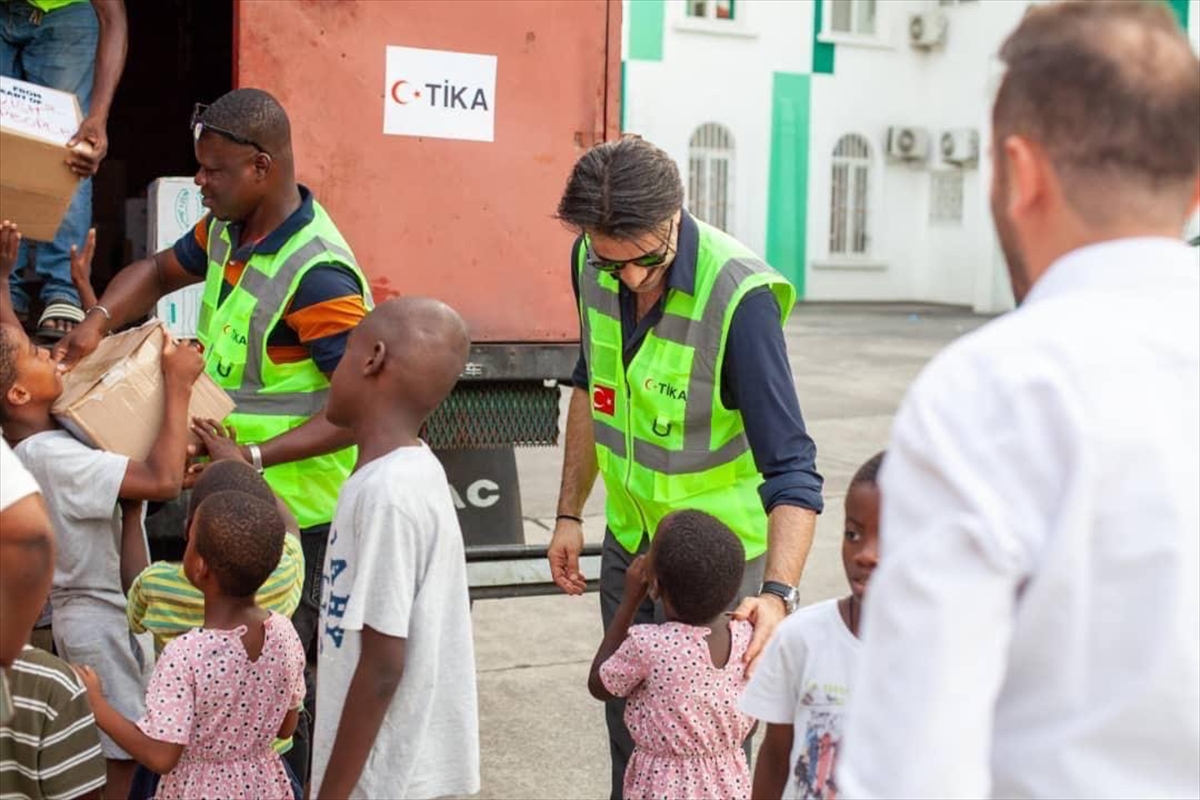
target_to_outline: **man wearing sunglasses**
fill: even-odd
[[[572,250],[571,272],[581,318],[581,353],[573,378],[557,524],[548,554],[554,581],[568,594],[582,594],[587,585],[577,566],[583,540],[580,514],[599,472],[608,493],[600,585],[602,618],[607,629],[620,602],[626,569],[636,556],[647,551],[658,522],[673,510],[698,509],[720,518],[740,536],[748,558],[736,615],[754,623],[755,632],[745,657],[750,670],[777,625],[796,604],[796,591],[822,504],[822,479],[815,466],[815,446],[806,431],[794,387],[782,327],[796,299],[792,286],[741,243],[683,211],[683,187],[671,156],[646,141],[632,137],[595,146],[576,163],[558,208],[558,217],[581,233]],[[612,760],[612,797],[621,797],[624,768],[633,746],[623,721],[623,701],[611,701],[606,708]],[[655,621],[655,605],[647,600],[634,623]]]
[[[120,270],[84,321],[54,349],[67,368],[95,348],[104,334],[151,312],[162,295],[205,280],[198,335],[204,347],[207,373],[237,402],[237,410],[224,421],[236,432],[238,453],[210,453],[215,457],[239,456],[256,467],[288,506],[300,525],[306,566],[302,601],[292,618],[313,662],[326,539],[339,488],[355,465],[352,434],[327,422],[323,412],[330,376],[343,356],[348,335],[372,306],[368,284],[342,235],[310,191],[296,182],[288,117],[280,104],[265,91],[238,88],[192,113],[191,129],[198,166],[195,181],[210,212],[174,246]],[[292,763],[303,778],[303,757]]]

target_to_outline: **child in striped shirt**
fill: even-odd
[[[289,618],[300,602],[304,569],[304,558],[295,520],[261,476],[245,462],[231,460],[214,462],[201,475],[192,491],[188,511],[188,527],[196,509],[205,498],[220,491],[240,491],[276,505],[284,519],[287,531],[279,564],[256,594],[256,602],[263,608]],[[128,590],[126,610],[130,628],[136,633],[151,631],[158,654],[175,637],[204,624],[204,594],[187,580],[181,562],[162,561],[150,564],[140,571]]]
[[[106,765],[97,726],[90,708],[84,685],[68,664],[45,651],[27,645],[6,671],[14,707],[12,717],[0,730],[0,792],[5,797],[81,799],[99,798],[106,783]]]

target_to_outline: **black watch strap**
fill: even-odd
[[[760,594],[770,594],[779,597],[784,603],[786,609],[790,611],[795,607],[796,601],[796,589],[788,584],[777,581],[768,581],[763,582],[760,590]]]

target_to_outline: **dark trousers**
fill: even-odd
[[[302,785],[307,784],[310,775],[313,725],[315,717],[315,688],[320,616],[320,605],[323,569],[330,525],[325,524],[302,529],[300,537],[305,560],[305,572],[300,603],[292,617],[293,624],[305,649],[307,662],[305,670],[306,694],[292,749],[284,758],[298,777]]]
[[[636,556],[649,552],[649,536],[643,536],[636,553],[629,553],[606,528],[601,557],[600,597],[602,623],[607,632],[623,597],[625,573]],[[611,762],[611,800],[622,800],[625,769],[635,747],[624,721],[625,700],[619,698],[606,703],[605,714],[608,731]],[[746,596],[757,594],[761,586],[765,565],[765,555],[747,562],[742,584],[736,597],[730,608],[734,608]],[[648,599],[642,602],[632,624],[644,624],[664,621],[662,606]],[[748,763],[750,756],[750,738],[745,743]]]

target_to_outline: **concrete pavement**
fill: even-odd
[[[557,596],[478,601],[473,610],[481,720],[482,798],[600,798],[609,795],[609,763],[602,707],[586,690],[586,675],[602,633],[596,594],[577,598]],[[910,305],[830,305],[799,305],[787,329],[788,348],[803,413],[818,448],[818,467],[825,478],[825,507],[800,588],[802,603],[813,603],[845,592],[840,556],[842,504],[848,482],[859,465],[886,445],[890,423],[906,388],[929,358],[953,339],[985,323],[988,319],[954,308]],[[562,458],[561,447],[517,450],[527,544],[548,544],[553,525]],[[589,541],[600,541],[603,533],[603,490],[599,485],[585,508],[585,534]]]

